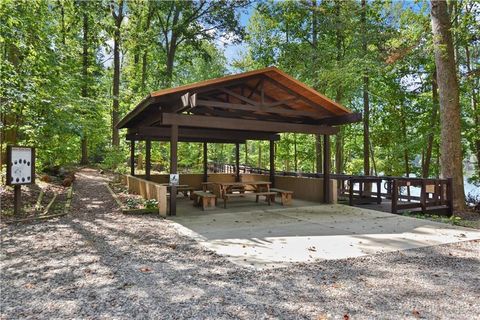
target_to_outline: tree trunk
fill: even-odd
[[[171,33],[170,45],[166,47],[167,57],[166,66],[166,70],[165,87],[171,87],[173,78],[173,72],[175,56],[177,48],[178,34],[173,31]],[[177,26],[178,21],[180,16],[180,10],[176,5],[174,10],[175,10],[172,23],[172,26]]]
[[[119,130],[115,127],[119,120],[119,97],[120,75],[120,64],[119,45],[118,41],[114,39],[114,64],[113,87],[113,96],[112,119],[112,145],[118,148],[119,144]],[[119,37],[119,33],[115,32],[116,36],[114,37],[117,38],[117,33]]]
[[[297,146],[297,142],[296,133],[294,133],[294,171],[297,172],[298,172],[298,159]]]
[[[83,81],[82,85],[81,94],[84,98],[88,97],[88,72],[89,62],[88,49],[89,23],[88,14],[84,6],[83,21],[83,38],[82,45],[83,49],[82,56],[82,71]],[[83,134],[81,140],[81,159],[80,164],[84,165],[88,163],[88,144],[87,133],[84,127],[83,129]]]
[[[261,168],[262,164],[262,154],[261,145],[261,141],[258,141],[258,162],[257,167],[260,168]]]
[[[65,15],[64,6],[62,1],[58,1],[58,5],[60,6],[61,20],[61,25],[62,43],[64,45],[66,45],[66,38],[65,21]]]
[[[244,164],[247,165],[248,165],[248,145],[246,140],[245,143],[245,158],[244,162],[245,160]]]
[[[312,10],[312,23],[311,27],[312,39],[313,64],[316,68],[317,63],[318,47],[318,17],[317,2],[316,0],[312,0],[311,6]],[[316,170],[317,173],[323,173],[323,152],[322,135],[315,135]],[[318,90],[318,86],[313,86]]]
[[[121,26],[123,19],[123,0],[119,0],[118,5],[118,13],[115,13],[115,9],[112,3],[112,13],[114,20],[115,25],[114,38],[114,63],[113,86],[113,96],[112,119],[112,144],[115,148],[119,146],[119,131],[116,126],[119,120],[119,99],[120,77],[120,52],[121,30]]]
[[[119,131],[116,125],[119,120],[119,98],[120,76],[120,62],[119,43],[120,33],[119,29],[115,31],[114,42],[114,63],[113,86],[113,96],[112,119],[112,144],[115,148],[119,146]]]
[[[462,151],[461,138],[461,121],[459,97],[459,90],[454,57],[454,50],[451,32],[451,21],[447,9],[447,2],[442,0],[431,0],[431,19],[434,43],[435,59],[437,74],[437,80],[439,91],[441,136],[440,154],[441,174],[442,178],[453,178],[453,207],[454,211],[461,211],[465,209],[465,201],[463,175]]]
[[[404,111],[403,106],[401,106],[400,113],[401,131],[402,129],[403,143],[404,147],[403,154],[405,169],[405,176],[409,178],[410,172],[409,156],[408,147],[408,139],[406,121],[406,117]],[[410,199],[410,186],[407,186],[407,194],[409,201]]]
[[[20,123],[21,117],[17,116],[21,113],[17,110],[18,106],[15,106],[13,110],[2,107],[0,108],[1,120],[2,125],[0,126],[2,134],[0,141],[1,148],[0,155],[1,160],[0,161],[1,164],[5,163],[6,159],[6,151],[4,146],[9,144],[13,145],[17,144],[18,131]],[[20,74],[21,59],[20,52],[18,48],[15,43],[6,43],[4,49],[2,58],[8,60],[13,66],[16,72]]]
[[[430,131],[427,137],[427,145],[424,158],[422,156],[422,177],[427,178],[430,176],[430,168],[432,152],[433,148],[434,138],[435,129],[437,125],[438,101],[438,89],[436,77],[436,72],[434,72],[432,78],[432,110],[430,120]]]
[[[340,20],[341,12],[341,1],[337,0],[335,2],[335,14],[338,20],[336,24],[336,57],[337,67],[340,67],[343,59],[343,35],[341,27],[341,18]],[[343,172],[343,164],[344,160],[343,155],[343,133],[341,127],[336,136],[335,143],[335,173],[340,174]],[[335,100],[340,104],[343,97],[343,88],[341,85],[337,85],[337,90]]]
[[[315,135],[315,140],[316,160],[316,173],[322,173],[323,171],[323,157],[322,153],[323,153],[322,141],[322,137],[320,134],[316,134],[318,135]]]
[[[147,58],[148,48],[145,48],[143,53],[142,60],[142,68],[141,85],[141,89],[142,93],[145,93],[146,86],[147,72]],[[151,21],[154,11],[152,8],[152,6],[149,1],[148,4],[148,10],[146,23],[144,32],[145,31],[146,33],[148,31],[150,27]]]
[[[364,108],[363,117],[363,133],[364,175],[370,175],[370,165],[369,148],[370,144],[369,137],[369,112],[370,114],[369,105],[369,79],[368,72],[365,68],[363,78],[363,104]],[[363,55],[366,59],[367,53],[367,39],[366,34],[367,30],[366,19],[366,15],[367,7],[366,0],[362,0],[361,3],[362,10],[361,13],[361,22],[363,31],[362,34],[362,47]]]
[[[473,111],[474,117],[474,123],[476,128],[480,131],[480,113],[478,109],[478,104],[476,86],[477,88],[478,78],[474,78],[473,81],[471,92],[471,103]],[[476,138],[474,142],[474,152],[476,153],[477,163],[477,174],[480,178],[480,138]],[[468,74],[472,74],[471,62],[470,51],[468,45],[465,46],[466,63]]]
[[[85,165],[88,164],[88,142],[87,137],[82,137],[81,142],[81,159],[80,163],[81,165]]]
[[[168,51],[167,58],[166,66],[166,70],[165,87],[171,87],[173,79],[173,73],[174,61],[176,50],[176,48],[173,44]]]

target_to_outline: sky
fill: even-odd
[[[223,47],[228,64],[228,70],[231,72],[235,70],[232,66],[233,61],[240,57],[240,53],[246,51],[246,44],[243,42],[239,44],[224,44],[221,39],[218,44]],[[245,11],[240,14],[240,24],[244,27],[246,27],[254,9],[253,4]]]

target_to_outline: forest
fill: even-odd
[[[474,190],[480,181],[480,2],[473,0],[447,1],[442,16],[448,22],[453,52],[453,73],[447,75],[457,83],[458,111],[458,128],[445,124],[456,117],[441,107],[452,82],[442,89],[446,74],[437,75],[436,61],[447,48],[436,40],[430,1],[341,0],[268,1],[230,0],[212,1],[72,0],[30,1],[4,0],[0,2],[1,50],[0,92],[1,100],[1,150],[3,163],[6,145],[31,145],[37,147],[37,170],[58,166],[89,164],[120,172],[126,171],[129,148],[123,132],[115,128],[115,124],[150,92],[234,73],[275,66],[352,110],[363,114],[363,122],[344,126],[332,140],[332,171],[337,173],[429,177],[442,176],[442,156],[454,158],[450,164],[460,177]],[[283,134],[277,145],[276,170],[303,172],[321,172],[321,137],[301,134]],[[254,141],[241,146],[241,162],[256,167],[268,167],[268,142]],[[201,171],[201,144],[182,142],[179,146],[179,164],[182,172]],[[209,162],[234,163],[234,145],[213,143],[209,148]],[[169,151],[168,142],[152,144],[152,160],[160,171],[168,167]],[[457,149],[442,149],[442,140],[448,139]],[[140,160],[142,148],[137,147]]]

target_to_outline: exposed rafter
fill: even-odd
[[[184,139],[203,141],[204,140],[228,140],[233,141],[256,140],[272,140],[276,141],[280,139],[279,135],[274,133],[257,131],[229,130],[223,130],[203,128],[189,128],[179,127],[179,138]],[[143,128],[129,129],[127,135],[130,139],[128,140],[139,140],[149,138],[168,138],[171,133],[170,127],[141,127]]]
[[[287,132],[298,133],[321,134],[334,134],[338,132],[338,128],[320,125],[296,124],[297,123],[277,122],[270,121],[250,120],[229,118],[192,115],[175,114],[165,113],[162,118],[162,125],[172,125],[192,127],[212,128],[221,129],[272,132]]]

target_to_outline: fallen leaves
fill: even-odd
[[[420,312],[414,308],[412,311],[413,316],[417,317],[415,318],[420,318]]]
[[[153,270],[151,268],[147,267],[143,267],[139,269],[141,272],[150,272]]]

